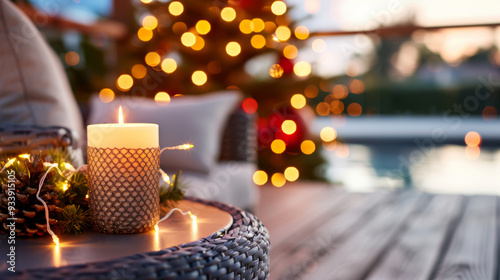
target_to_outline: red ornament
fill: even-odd
[[[289,59],[284,57],[280,57],[279,61],[279,65],[281,65],[285,74],[290,73],[293,71],[294,64],[292,60]]]

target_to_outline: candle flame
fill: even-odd
[[[55,246],[59,246],[60,245],[59,240],[59,239],[54,233],[52,236],[53,242],[57,245]]]
[[[119,109],[119,125],[122,126],[123,126],[124,123],[123,116],[122,106],[120,106]]]

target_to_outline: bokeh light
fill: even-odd
[[[326,44],[324,40],[320,39],[315,39],[312,43],[312,47],[313,51],[317,53],[321,53],[325,51],[326,49]]]
[[[159,65],[161,61],[161,56],[156,52],[150,52],[146,54],[145,59],[146,64],[153,67]]]
[[[309,31],[307,27],[303,26],[297,26],[295,29],[294,33],[296,38],[300,40],[304,40],[308,38],[309,36]]]
[[[198,86],[200,86],[206,83],[207,81],[207,77],[206,73],[200,70],[198,70],[193,73],[191,78],[193,83]]]
[[[487,106],[483,109],[482,114],[482,116],[485,121],[491,121],[496,119],[498,114],[496,107],[492,106]]]
[[[328,142],[334,141],[337,137],[337,133],[335,129],[332,127],[324,127],[320,132],[320,137],[323,141]]]
[[[476,146],[467,146],[465,149],[466,158],[471,160],[475,160],[475,159],[479,158],[480,154],[480,147]]]
[[[271,179],[271,183],[276,187],[281,187],[286,183],[286,179],[284,175],[281,173],[276,173],[272,175]]]
[[[191,32],[186,32],[182,34],[181,39],[181,43],[185,46],[190,47],[194,45],[196,41],[196,36]]]
[[[245,34],[250,34],[252,31],[251,25],[251,21],[247,19],[245,19],[240,22],[239,27],[240,31]]]
[[[221,17],[224,21],[229,22],[233,21],[236,17],[236,12],[233,8],[229,7],[226,7],[222,9],[220,15],[221,13]]]
[[[133,85],[133,79],[130,75],[126,74],[123,74],[119,76],[116,83],[118,89],[122,91],[126,91],[130,89]]]
[[[319,90],[317,86],[313,85],[309,85],[305,88],[304,92],[305,96],[309,98],[314,98],[318,96]]]
[[[280,139],[277,139],[273,140],[270,146],[270,147],[272,151],[273,152],[277,154],[282,154],[286,149],[286,145],[284,141]]]
[[[346,158],[349,156],[350,152],[349,146],[345,144],[343,144],[337,143],[336,147],[335,148],[335,153],[337,157],[342,158]]]
[[[256,100],[254,98],[248,97],[243,100],[242,105],[241,105],[243,110],[248,114],[253,114],[257,112],[258,108],[258,104]]]
[[[334,101],[330,102],[330,109],[333,114],[341,114],[344,110],[344,103],[342,101],[338,100],[332,100]]]
[[[287,167],[284,172],[285,179],[291,182],[296,181],[299,177],[299,171],[296,167],[290,166],[291,167]]]
[[[272,3],[271,8],[272,13],[278,16],[285,14],[287,8],[286,4],[282,1],[276,1]]]
[[[355,117],[360,116],[362,112],[362,106],[360,104],[356,103],[352,103],[348,105],[347,110],[348,115]]]
[[[131,73],[134,78],[141,79],[145,77],[147,73],[147,69],[144,65],[140,64],[136,64],[132,67],[131,72]]]
[[[262,170],[257,170],[253,175],[253,181],[255,184],[260,186],[266,184],[268,180],[268,176],[266,172]]]
[[[153,30],[158,26],[158,22],[157,18],[151,15],[147,15],[149,16],[144,17],[142,21],[142,24],[145,29],[149,30]]]
[[[290,102],[293,108],[298,109],[299,109],[303,108],[306,104],[306,98],[301,94],[294,94],[291,98]]]
[[[178,16],[182,14],[184,10],[184,6],[178,1],[175,1],[171,2],[168,8],[170,14],[174,16]]]
[[[154,99],[157,104],[164,106],[169,104],[171,100],[170,96],[168,93],[164,92],[159,92],[155,95]]]
[[[264,36],[259,34],[255,34],[257,35],[252,36],[251,40],[251,44],[254,48],[259,49],[263,48],[265,46],[266,42],[266,40]]]
[[[115,96],[115,94],[112,89],[106,88],[104,88],[100,91],[99,96],[100,100],[104,103],[108,103],[114,100]]]
[[[163,60],[161,64],[161,67],[164,72],[169,74],[174,72],[177,68],[177,63],[174,59],[170,58],[167,58]]]
[[[146,42],[152,39],[153,35],[153,33],[152,31],[147,29],[143,27],[140,27],[137,33],[138,38],[142,41]]]
[[[72,51],[70,51],[65,54],[65,62],[70,66],[74,66],[78,64],[80,60],[80,56],[76,52]]]
[[[326,116],[330,114],[330,105],[328,103],[324,102],[321,102],[317,104],[316,109],[317,114],[321,116]]]
[[[251,20],[250,27],[252,31],[257,33],[263,31],[265,27],[265,25],[264,21],[260,18],[255,18]]]
[[[297,127],[296,123],[292,120],[286,120],[282,123],[281,128],[281,129],[285,134],[290,135],[296,132],[297,128]]]
[[[358,79],[351,79],[349,83],[349,91],[355,94],[360,94],[364,92],[365,90],[365,86],[364,82]]]
[[[283,50],[283,54],[286,58],[291,59],[293,59],[297,57],[298,53],[298,49],[293,45],[287,45]]]
[[[226,46],[226,53],[231,56],[235,56],[239,55],[241,51],[241,47],[239,43],[232,41],[234,42],[229,42]]]
[[[284,71],[283,67],[279,64],[274,64],[270,66],[269,72],[270,76],[274,78],[279,78],[283,76]]]
[[[300,77],[304,77],[309,75],[311,72],[311,66],[308,62],[302,61],[297,63],[296,63],[293,68],[294,73],[298,76]]]
[[[479,133],[475,131],[471,131],[467,133],[464,139],[466,145],[471,147],[478,146],[481,144],[481,137]]]
[[[151,3],[153,0],[141,0],[142,3],[147,4]]]
[[[204,35],[210,32],[211,28],[211,24],[206,20],[200,20],[196,23],[195,28],[196,30],[199,34]]]
[[[314,142],[310,140],[303,140],[300,146],[301,152],[307,155],[313,154],[316,149],[316,146]]]
[[[339,99],[343,99],[347,97],[348,95],[348,90],[346,86],[341,84],[338,84],[334,86],[332,90],[333,97]]]
[[[172,31],[176,34],[182,34],[187,31],[187,25],[183,22],[177,22],[172,25]]]
[[[272,21],[266,21],[265,24],[264,30],[268,33],[273,33],[276,29],[276,23],[275,23]]]
[[[277,39],[282,42],[286,41],[290,38],[291,34],[291,32],[288,26],[283,26],[283,25],[277,27],[275,33]]]
[[[194,50],[198,51],[204,48],[205,44],[205,42],[203,38],[199,36],[195,36],[196,39],[194,44],[190,47]]]

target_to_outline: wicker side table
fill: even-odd
[[[190,201],[216,207],[228,213],[232,216],[233,221],[227,230],[222,230],[199,240],[161,250],[137,254],[105,261],[73,265],[55,268],[30,269],[14,273],[7,271],[0,274],[0,279],[267,279],[269,272],[269,262],[270,244],[268,231],[256,217],[249,213],[239,209],[222,203],[192,198],[186,198]]]

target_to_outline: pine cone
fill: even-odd
[[[33,163],[26,159],[14,168],[15,172],[15,204],[16,232],[18,236],[44,235],[47,231],[45,212],[43,205],[36,197],[40,181],[46,172],[43,163],[43,159],[35,159]],[[56,206],[59,203],[57,195],[54,190],[54,185],[47,184],[55,174],[53,170],[47,175],[39,195],[47,204],[49,211],[49,221],[50,225],[57,225],[56,216],[62,209]],[[8,210],[8,184],[4,183],[1,187],[0,200],[0,218],[3,224],[0,228],[0,232],[9,232],[7,225],[12,221],[6,220],[11,216]],[[24,159],[17,159],[21,161]]]

